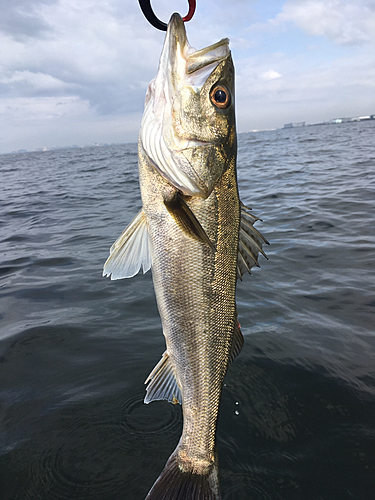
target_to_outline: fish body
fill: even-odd
[[[235,299],[236,281],[255,264],[264,239],[253,227],[256,218],[249,213],[239,200],[236,173],[236,136],[234,102],[234,70],[227,38],[201,51],[192,50],[187,40],[183,21],[177,13],[170,19],[157,75],[149,85],[139,139],[139,175],[143,209],[112,247],[103,272],[114,279],[133,276],[142,266],[145,273],[151,266],[156,297],[166,343],[166,351],[146,381],[147,385],[146,403],[160,399],[183,405],[183,431],[178,445],[148,495],[146,500],[220,500],[218,478],[216,439],[216,427],[223,382],[229,364],[242,348],[243,338],[238,324]]]
[[[165,357],[176,383],[165,397],[183,403],[183,433],[174,456],[180,470],[188,474],[208,475],[216,472],[216,449],[215,438],[217,417],[223,381],[228,365],[236,319],[235,296],[237,253],[240,211],[233,159],[228,169],[219,180],[207,199],[192,197],[186,201],[190,210],[194,213],[215,248],[207,245],[183,232],[168,211],[163,200],[174,195],[175,190],[165,181],[160,183],[159,175],[144,155],[140,146],[140,173],[143,207],[149,226],[151,245],[154,250],[152,264],[153,280],[167,347]],[[159,387],[167,377],[163,372],[156,372],[150,379],[146,401],[154,399],[154,386]]]

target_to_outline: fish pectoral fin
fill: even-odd
[[[258,256],[260,252],[267,260],[268,258],[262,248],[263,243],[270,244],[257,229],[253,225],[259,219],[251,214],[246,206],[241,203],[241,217],[239,239],[237,269],[237,277],[241,280],[243,275],[247,272],[251,274],[251,269],[254,265],[260,268],[258,261]]]
[[[147,393],[143,401],[147,404],[152,401],[161,400],[166,400],[174,404],[182,404],[182,395],[176,379],[174,369],[167,351],[165,351],[161,359],[154,368],[144,383],[148,384],[146,390]]]
[[[215,251],[215,247],[208,237],[205,231],[196,217],[182,197],[177,191],[171,200],[164,200],[164,204],[178,226],[186,235],[207,245]]]
[[[237,315],[236,316],[234,325],[234,329],[232,342],[229,359],[229,363],[230,363],[238,356],[242,349],[244,344],[244,339],[240,326]]]
[[[103,276],[110,276],[112,280],[132,277],[137,274],[142,267],[145,274],[151,267],[152,261],[150,240],[145,216],[142,209],[112,246],[110,250],[110,254],[104,265],[103,272]]]

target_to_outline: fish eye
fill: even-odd
[[[213,104],[217,107],[221,109],[223,109],[227,108],[230,104],[230,94],[227,88],[221,85],[216,85],[212,90],[210,94],[210,97]]]

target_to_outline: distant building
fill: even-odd
[[[292,123],[284,124],[283,128],[286,129],[292,128],[303,127],[304,127],[306,123],[305,121],[303,122],[296,122]]]
[[[353,118],[349,117],[341,117],[343,118],[339,118],[331,119],[329,123],[333,124],[346,123],[353,121]]]
[[[309,124],[306,125],[306,122],[296,122],[288,123],[283,125],[283,129],[287,129],[308,126],[324,125],[335,124],[349,123],[372,120],[375,120],[375,114],[370,115],[366,115],[357,117],[345,117],[335,118],[325,122]]]

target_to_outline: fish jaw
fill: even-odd
[[[228,149],[235,147],[234,98],[234,70],[227,39],[223,39],[215,44],[197,51],[191,47],[187,39],[184,23],[178,14],[173,14],[170,20],[160,60],[158,72],[148,89],[140,133],[140,140],[145,151],[153,165],[170,184],[187,196],[208,197],[226,167],[227,160],[231,153]],[[227,109],[219,109],[212,104],[210,94],[213,86],[219,82],[227,87],[232,102]],[[221,145],[227,144],[226,149]]]

